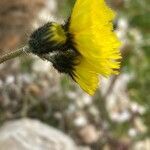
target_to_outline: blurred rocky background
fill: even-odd
[[[150,57],[150,23],[149,14],[150,16],[149,0],[107,0],[109,5],[118,12],[118,14],[115,22],[116,32],[118,36],[123,42],[122,51],[123,58],[121,72],[119,76],[115,76],[109,79],[102,79],[101,87],[96,93],[94,97],[91,97],[86,94],[74,83],[68,77],[59,74],[52,68],[50,63],[42,61],[35,57],[27,56],[14,59],[5,63],[0,66],[0,150],[6,150],[14,148],[13,150],[48,150],[59,150],[63,147],[64,150],[76,150],[80,149],[91,150],[149,150],[150,148]],[[31,32],[38,27],[48,21],[64,22],[70,14],[75,0],[0,0],[0,56],[26,43]],[[29,119],[21,119],[23,118],[31,118]]]

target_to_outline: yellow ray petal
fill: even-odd
[[[73,34],[74,41],[76,49],[84,56],[88,58],[92,58],[92,56],[94,60],[96,58],[119,59],[119,57],[120,59],[119,48],[121,44],[120,42],[113,31],[112,32],[113,29],[111,20],[113,19],[115,15],[113,11],[106,5],[104,0],[87,0],[85,1],[81,0],[77,0],[71,17],[70,26],[70,33]]]
[[[109,21],[113,19],[115,15],[114,14],[110,8],[106,5],[104,0],[76,0],[76,1],[72,14],[71,19],[70,30],[74,32],[78,32],[87,29],[89,25],[90,26],[94,24],[92,23],[100,25],[99,26],[99,27],[103,27],[101,26],[108,24]]]
[[[100,60],[88,60],[89,62],[93,67],[92,67],[95,71],[96,72],[101,75],[107,77],[113,74],[118,74],[118,71],[120,67],[120,62],[116,61],[114,61],[107,59],[102,59]]]
[[[91,95],[93,95],[96,90],[98,86],[98,74],[95,72],[90,64],[86,59],[82,58],[80,60],[80,64],[78,64],[75,68],[75,77],[74,75],[75,80],[80,86],[84,91]]]
[[[80,63],[80,64],[75,67],[75,78],[76,82],[80,85],[83,90],[92,95],[93,95],[98,85],[98,77],[99,75],[106,76],[106,77],[112,74],[117,74],[120,67],[120,62],[118,62],[118,59],[121,59],[121,55],[119,49],[121,45],[121,44],[116,35],[113,31],[113,26],[112,21],[115,17],[115,13],[107,6],[104,0],[76,0],[76,3],[74,7],[70,22],[69,31],[72,34],[73,40],[74,45],[77,51],[81,54]]]

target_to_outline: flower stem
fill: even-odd
[[[4,55],[0,57],[0,64],[1,64],[8,60],[12,59],[21,55],[24,54],[29,51],[29,48],[26,44],[25,46],[14,51]]]

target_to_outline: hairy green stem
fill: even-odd
[[[25,46],[14,51],[9,53],[2,56],[0,56],[0,64],[1,64],[9,60],[19,56],[23,54],[24,54],[29,51],[29,48],[26,44]]]

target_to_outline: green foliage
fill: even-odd
[[[133,29],[133,28],[137,30],[142,38],[142,42],[136,42],[136,44],[131,44],[133,47],[132,52],[133,53],[128,56],[128,60],[124,67],[127,68],[131,68],[130,71],[133,77],[128,86],[129,94],[132,100],[138,103],[144,107],[145,109],[145,113],[141,116],[148,129],[148,133],[150,133],[150,116],[149,118],[150,112],[150,65],[149,67],[150,61],[150,27],[150,23],[149,14],[150,16],[149,1],[147,0],[137,0],[131,1],[133,0],[129,1],[124,12],[124,13],[128,19],[130,27],[128,32]],[[135,39],[129,38],[130,39],[130,43],[135,43]],[[150,135],[147,134],[147,136],[150,136]]]
[[[150,21],[149,17],[150,13],[145,12],[144,14],[139,14],[132,17],[134,18],[131,18],[130,23],[132,26],[140,28],[142,30],[148,30],[149,29]]]
[[[62,0],[59,1],[62,1],[58,3],[59,12],[58,13],[59,16],[65,18],[65,19],[69,17],[70,15],[75,2],[75,0],[63,0],[63,3]],[[60,13],[61,15],[62,16],[59,15]]]

